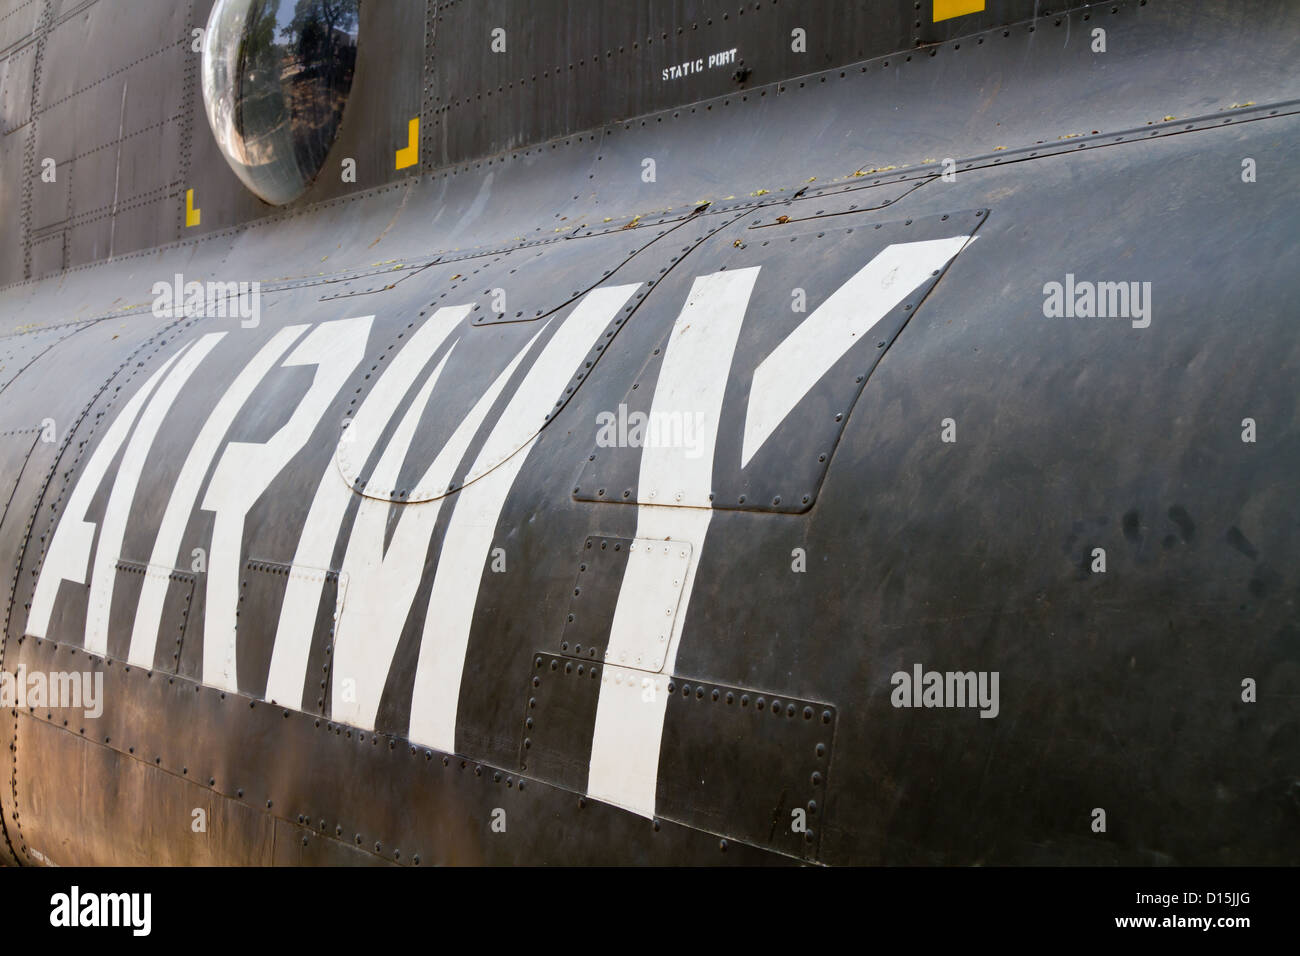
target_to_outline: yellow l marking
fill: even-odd
[[[191,188],[186,190],[186,226],[187,228],[196,226],[200,224],[201,210],[193,206],[193,196],[194,190]]]
[[[418,161],[419,127],[419,117],[410,120],[408,124],[408,145],[396,151],[396,169],[400,170],[415,165]]]
[[[933,11],[933,23],[985,10],[985,0],[934,0]]]

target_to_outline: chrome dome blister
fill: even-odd
[[[209,124],[228,164],[249,190],[268,203],[281,206],[301,196],[321,168],[338,131],[355,70],[360,0],[255,0],[218,0],[209,18],[202,60],[202,91]]]

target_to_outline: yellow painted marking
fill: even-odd
[[[187,228],[196,226],[200,224],[201,210],[193,206],[193,196],[194,190],[191,188],[186,191],[186,226]]]
[[[985,10],[985,0],[934,0],[933,11],[933,23]]]
[[[396,151],[396,169],[400,170],[415,165],[418,161],[419,125],[419,117],[410,120],[408,126],[408,145]]]

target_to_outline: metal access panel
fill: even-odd
[[[108,634],[108,657],[126,658],[129,652],[135,613],[145,581],[154,580],[166,582],[159,638],[155,647],[154,669],[166,673],[177,673],[190,614],[196,580],[196,574],[146,563],[120,560],[115,564],[115,582],[112,594]]]
[[[600,663],[540,653],[535,656],[527,690],[517,769],[528,777],[580,792],[586,791],[590,762],[590,743],[594,731],[603,669]]]
[[[563,654],[600,660],[654,672],[662,670],[691,559],[692,545],[685,541],[674,541],[591,537],[586,540],[571,596],[559,650]],[[610,609],[615,616],[627,617],[622,650],[612,656],[606,649],[613,622]],[[637,552],[647,557],[636,561],[629,561]],[[628,596],[620,608],[620,595]]]
[[[835,708],[824,703],[709,682],[678,679],[668,682],[669,698],[661,748],[656,805],[658,815],[693,827],[716,832],[768,849],[807,859],[817,859],[835,725]]]
[[[238,679],[241,691],[255,697],[264,697],[273,643],[265,639],[268,623],[279,620],[288,580],[292,578],[312,581],[321,587],[322,597],[318,605],[302,699],[302,711],[323,715],[328,696],[334,638],[346,595],[347,576],[335,570],[322,569],[251,559],[244,563],[237,616],[237,652]]]
[[[982,209],[885,222],[852,215],[754,228],[750,222],[726,229],[690,257],[692,277],[757,269],[735,348],[719,416],[710,491],[643,487],[640,480],[643,449],[678,439],[667,424],[656,432],[655,423],[669,417],[691,419],[692,408],[663,411],[655,405],[657,379],[676,342],[669,328],[619,403],[623,420],[648,423],[642,436],[612,442],[599,436],[573,484],[575,500],[791,513],[806,512],[814,502],[847,421],[873,370],[962,250],[968,246],[989,213]],[[698,286],[679,284],[657,288],[654,296],[695,296]]]
[[[585,539],[569,601],[558,649],[560,653],[579,658],[603,660],[611,626],[610,612],[616,605],[630,555],[632,539],[592,536]]]

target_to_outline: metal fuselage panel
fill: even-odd
[[[241,192],[203,126],[187,39],[205,4],[153,25],[156,57],[74,65],[58,52],[74,30],[113,36],[106,0],[73,15],[48,2],[0,21],[0,72],[40,58],[31,101],[6,103],[1,153],[35,174],[0,199],[23,228],[0,264],[0,565],[12,569],[2,663],[9,675],[87,675],[99,701],[6,700],[10,771],[0,796],[8,854],[33,863],[1295,863],[1298,842],[1296,473],[1300,460],[1295,322],[1300,83],[1275,68],[1298,52],[1300,22],[1290,4],[1121,3],[1038,17],[1017,2],[917,26],[888,5],[644,5],[588,23],[566,4],[364,5],[353,99],[325,172],[301,202],[276,212]],[[60,118],[71,104],[122,104],[123,87],[99,75],[133,77],[128,103],[175,96],[103,153],[177,137],[177,147],[134,159],[131,209],[97,220],[77,194],[90,146]],[[170,313],[192,283],[220,283],[224,315]],[[506,53],[458,56],[448,37],[490,39],[503,23]],[[71,194],[42,194],[40,156],[52,149]],[[392,169],[411,117],[420,118],[419,165]],[[358,183],[338,181],[340,158],[357,159]],[[203,221],[185,226],[187,189]]]

